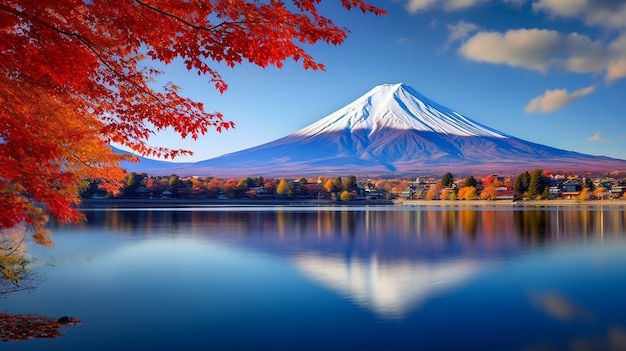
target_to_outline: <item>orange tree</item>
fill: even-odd
[[[74,205],[79,202],[78,190],[85,178],[99,180],[107,190],[115,190],[124,174],[117,164],[124,158],[114,153],[108,145],[112,142],[127,146],[141,155],[168,158],[191,153],[186,150],[172,149],[148,145],[148,137],[156,130],[171,128],[183,137],[196,138],[210,130],[220,131],[235,126],[218,112],[207,112],[203,104],[180,95],[176,84],[168,83],[161,87],[154,87],[159,71],[156,65],[181,62],[190,70],[204,76],[222,93],[228,86],[211,64],[221,61],[231,66],[247,61],[262,67],[270,65],[280,67],[285,60],[301,61],[305,69],[317,70],[325,68],[304,51],[304,46],[321,42],[336,45],[342,43],[349,32],[318,12],[320,0],[265,1],[249,0],[105,0],[5,0],[0,5],[0,228],[11,228],[24,222],[34,228],[34,238],[42,244],[50,243],[43,225],[50,214],[62,221],[78,221],[81,217]],[[378,15],[385,12],[361,0],[341,0],[342,6],[349,10],[354,8]]]

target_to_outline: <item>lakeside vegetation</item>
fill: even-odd
[[[608,174],[592,177],[588,175],[568,174],[554,174],[549,171],[536,169],[513,176],[487,175],[479,176],[470,175],[462,178],[456,178],[449,171],[440,177],[418,177],[410,179],[359,179],[354,175],[331,177],[270,178],[256,177],[228,178],[208,177],[151,176],[145,173],[128,173],[120,193],[114,195],[108,192],[95,181],[87,183],[80,195],[84,199],[139,199],[148,200],[161,199],[208,200],[271,200],[276,201],[315,200],[344,203],[358,201],[406,200],[483,201],[509,200],[514,202],[544,200],[569,200],[586,201],[616,199],[626,199],[626,176],[622,174]]]

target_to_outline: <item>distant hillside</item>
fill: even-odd
[[[172,171],[180,168],[182,170],[186,169],[188,170],[193,169],[194,163],[179,163],[168,161],[151,159],[135,155],[139,160],[139,162],[122,162],[121,166],[127,170],[127,172],[147,173],[157,175],[162,175],[160,174],[169,175],[176,172]],[[112,149],[119,154],[131,154],[131,153],[112,146]],[[188,171],[183,171],[187,174],[191,173]]]

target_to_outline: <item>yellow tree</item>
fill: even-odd
[[[355,198],[355,194],[346,190],[344,190],[340,195],[340,199],[345,202],[353,200]]]
[[[490,184],[481,191],[480,195],[480,199],[487,200],[496,200],[498,195],[496,185],[492,184]]]
[[[596,199],[604,199],[607,193],[607,191],[605,187],[599,186],[593,190],[593,198]]]
[[[476,187],[470,186],[464,186],[459,189],[458,194],[458,198],[462,200],[473,200],[477,199],[477,191]]]
[[[334,179],[327,179],[325,183],[324,184],[324,189],[329,193],[333,193],[337,191],[335,184],[336,183],[332,180]]]
[[[276,191],[279,196],[287,197],[291,197],[293,193],[293,187],[292,183],[284,179],[281,179],[278,184],[276,188]]]
[[[591,193],[589,189],[590,188],[584,187],[580,192],[577,198],[579,200],[586,201],[591,199]]]

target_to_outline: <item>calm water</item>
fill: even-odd
[[[0,299],[0,312],[34,313],[57,317],[69,314],[83,320],[83,325],[64,328],[64,338],[0,343],[1,350],[529,350],[626,350],[626,214],[621,207],[529,209],[383,207],[341,208],[225,208],[198,207],[166,209],[102,209],[85,211],[89,222],[76,226],[53,227],[55,248],[28,247],[43,265],[36,269],[42,278],[34,291],[15,293]]]

